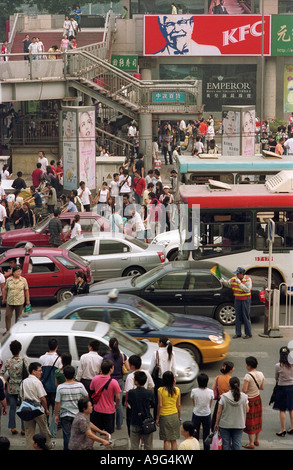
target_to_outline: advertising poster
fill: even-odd
[[[293,52],[293,15],[272,15],[272,56],[292,56]]]
[[[285,65],[284,68],[284,112],[293,112],[293,65]]]
[[[79,175],[80,181],[86,181],[86,186],[90,189],[95,189],[96,160],[95,139],[95,110],[83,109],[78,112],[78,121],[79,143]]]
[[[271,55],[271,15],[264,15],[264,23],[261,15],[199,15],[197,16],[176,14],[178,15],[144,15],[144,56],[172,56],[176,57],[189,56],[258,56],[262,55],[262,36],[264,37],[263,44],[263,55]]]
[[[77,189],[78,185],[77,176],[78,176],[77,157],[76,117],[76,111],[63,111],[62,114],[63,143],[63,186],[65,190]]]
[[[242,111],[242,133],[241,138],[242,156],[254,156],[255,154],[255,111],[254,109],[250,109]]]
[[[230,109],[226,109],[228,110],[223,110],[222,115],[222,154],[226,156],[233,156],[241,154],[240,143],[240,112]]]

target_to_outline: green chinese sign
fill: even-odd
[[[293,53],[293,15],[272,15],[272,38],[271,45],[272,43],[271,56],[291,56]]]
[[[130,71],[136,71],[138,66],[138,56],[136,55],[112,55],[111,60],[111,64],[121,70]]]

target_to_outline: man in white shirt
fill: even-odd
[[[46,437],[46,444],[50,449],[52,445],[51,440],[52,437],[47,424],[47,416],[49,413],[47,406],[46,396],[46,392],[41,381],[42,373],[42,368],[41,364],[37,362],[34,362],[29,365],[29,374],[28,378],[24,379],[21,386],[21,398],[24,400],[33,400],[41,405],[41,409],[44,413],[29,421],[24,421],[25,434],[27,445],[27,450],[34,450],[33,443],[33,437],[36,432],[36,425],[38,425],[41,434]]]
[[[5,229],[6,220],[7,216],[6,210],[3,204],[1,202],[0,207],[0,227],[4,227],[2,228]]]
[[[131,211],[132,215],[132,219],[131,217],[130,222],[132,224],[132,228],[133,236],[136,238],[142,240],[140,241],[144,241],[145,228],[140,214],[139,214],[135,209]]]
[[[80,363],[77,371],[76,380],[81,382],[85,387],[90,397],[93,392],[90,388],[90,384],[94,376],[98,375],[100,372],[100,370],[103,359],[98,353],[99,347],[99,342],[96,340],[92,340],[88,346],[89,352],[82,355],[80,359]]]
[[[284,147],[289,150],[288,151],[287,153],[290,155],[293,155],[293,134],[291,134],[289,139],[286,140],[284,144]]]
[[[87,186],[86,188],[86,185],[84,181],[81,181],[79,185],[80,187],[78,190],[78,195],[84,207],[84,209],[86,212],[90,212],[90,204],[94,204],[94,200],[92,196],[91,192]]]
[[[32,37],[32,42],[29,44],[28,49],[29,51],[32,55],[32,59],[34,60],[38,60],[38,55],[36,55],[38,52],[38,47],[39,47],[37,42],[36,41],[36,37]]]
[[[46,173],[46,169],[49,164],[47,158],[45,157],[45,153],[43,151],[39,151],[38,156],[38,162],[41,163],[41,169],[44,175]]]
[[[118,173],[114,173],[113,175],[113,179],[110,183],[109,185],[110,191],[110,196],[116,197],[119,196],[119,175]]]

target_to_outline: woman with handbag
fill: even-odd
[[[154,414],[155,418],[157,413],[158,395],[157,391],[162,385],[162,378],[165,371],[171,371],[175,377],[176,375],[176,369],[175,356],[173,350],[172,344],[166,336],[161,336],[158,341],[158,345],[159,347],[157,351],[155,351],[152,357],[150,366],[148,371],[152,376],[155,385],[154,390],[155,399]]]
[[[214,392],[214,398],[216,401],[212,417],[211,429],[213,430],[215,425],[216,417],[218,408],[218,404],[222,394],[228,392],[230,389],[229,382],[231,378],[231,374],[234,369],[234,363],[225,360],[220,371],[222,375],[218,375],[215,379],[212,388]]]
[[[264,390],[264,377],[263,373],[257,370],[258,362],[256,358],[252,356],[246,357],[246,368],[248,372],[245,376],[242,391],[243,393],[247,394],[249,402],[249,410],[246,416],[246,425],[244,432],[248,434],[249,439],[249,443],[243,446],[245,449],[254,449],[255,446],[259,446],[259,435],[262,429],[262,403],[260,394],[260,390]]]
[[[18,434],[16,427],[16,409],[19,403],[20,397],[20,387],[22,382],[28,375],[28,369],[29,365],[27,359],[20,357],[20,352],[22,348],[21,343],[16,340],[10,343],[10,350],[12,354],[11,358],[6,360],[3,365],[1,369],[1,374],[5,379],[5,375],[9,377],[7,378],[8,386],[9,414],[8,426],[12,434]],[[21,421],[21,434],[24,435],[25,434],[23,421]]]
[[[113,361],[114,365],[114,370],[111,377],[117,380],[119,385],[121,389],[121,397],[119,406],[116,411],[116,429],[118,430],[122,428],[123,422],[123,409],[122,398],[124,387],[124,383],[123,376],[128,374],[128,372],[130,369],[127,356],[123,353],[120,352],[118,340],[116,337],[110,339],[109,343],[110,353],[105,355],[103,359],[109,359]]]
[[[177,441],[180,437],[181,400],[180,389],[175,386],[175,375],[170,371],[166,371],[163,375],[163,386],[158,389],[158,404],[156,421],[156,425],[159,426],[159,439],[164,441],[164,450],[177,450]]]
[[[290,349],[287,347],[282,347],[280,350],[280,355],[279,362],[275,366],[275,378],[278,385],[276,392],[275,402],[272,408],[280,411],[280,415],[281,431],[275,434],[280,437],[284,437],[286,433],[293,434],[293,366],[291,356],[289,362]],[[290,427],[288,431],[286,431],[286,411],[288,411],[290,418]]]

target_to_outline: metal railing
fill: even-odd
[[[114,135],[103,129],[96,126],[96,135],[97,133],[96,141],[98,146],[109,147],[110,153],[114,155],[121,156],[125,156],[128,158],[135,153],[135,148],[134,144],[133,144],[128,141],[124,139]]]
[[[30,145],[37,144],[41,141],[43,143],[47,143],[54,144],[58,143],[58,119],[52,119],[28,118],[24,117],[15,122],[12,129],[11,143],[15,145]]]

